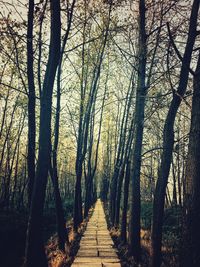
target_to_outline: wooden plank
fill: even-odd
[[[114,244],[109,233],[102,204],[100,200],[98,200],[95,207],[93,214],[88,224],[85,232],[81,240],[80,244],[80,248],[74,261],[71,267],[103,267],[101,266],[108,267],[121,267],[120,261],[116,253],[116,249],[114,248]]]

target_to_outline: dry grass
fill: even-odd
[[[65,263],[66,265],[69,259],[67,258],[66,254],[59,250],[55,250],[55,251],[49,254],[49,258],[50,258],[48,262],[49,263],[49,267],[61,267],[65,265]]]
[[[59,250],[58,245],[58,239],[57,234],[53,235],[48,241],[46,247],[45,246],[48,262],[48,266],[51,267],[69,267],[73,261],[78,250],[80,241],[81,238],[86,229],[87,223],[93,212],[93,208],[92,208],[89,213],[89,217],[82,222],[79,227],[77,232],[73,232],[73,225],[71,221],[69,225],[68,226],[68,231],[69,243],[68,247],[66,244],[65,248],[65,252]]]
[[[128,267],[135,266],[139,267],[140,266],[144,267],[148,267],[151,253],[151,235],[150,231],[141,229],[141,237],[142,257],[142,263],[138,265],[134,262],[134,259],[131,254],[130,248],[128,244],[122,244],[120,238],[120,232],[117,228],[116,230],[114,227],[110,229],[110,233],[115,244],[119,252],[119,256],[122,262],[122,267]],[[177,255],[174,255],[174,253],[172,247],[166,246],[162,246],[163,261],[162,266],[163,267],[175,267],[179,266],[178,263]]]

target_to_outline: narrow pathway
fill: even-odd
[[[80,244],[80,248],[71,267],[121,267],[120,261],[118,257],[114,248],[114,245],[108,230],[104,212],[102,204],[99,199],[96,203],[94,211],[92,216],[89,221],[85,232],[81,240]]]

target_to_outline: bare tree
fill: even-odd
[[[65,249],[65,242],[66,240],[69,245],[68,234],[66,230],[66,225],[64,213],[63,208],[62,201],[59,188],[58,176],[57,163],[57,159],[58,147],[59,137],[60,117],[60,113],[61,91],[61,84],[62,64],[64,52],[69,35],[70,30],[72,22],[74,8],[75,2],[77,0],[73,0],[68,17],[68,23],[66,32],[63,41],[60,53],[60,57],[58,66],[57,77],[57,94],[56,113],[55,118],[54,137],[54,141],[52,150],[52,163],[50,167],[50,171],[53,184],[54,188],[55,201],[56,205],[57,229],[58,234],[59,248],[64,251]]]
[[[138,46],[139,44],[138,59],[138,76],[136,96],[135,119],[135,133],[133,153],[133,162],[132,187],[132,194],[130,226],[130,234],[129,232],[130,245],[133,252],[133,255],[136,261],[140,261],[140,254],[141,250],[140,243],[140,181],[141,156],[143,136],[144,122],[144,114],[146,95],[147,91],[146,78],[146,65],[147,49],[146,38],[147,38],[145,26],[146,26],[145,17],[145,11],[146,9],[145,4],[145,0],[139,0],[139,39]]]
[[[60,37],[61,33],[60,10],[60,1],[55,0],[51,0],[50,4],[51,18],[51,35],[48,62],[44,80],[43,88],[41,97],[40,114],[39,146],[38,163],[37,167],[36,176],[32,201],[27,232],[25,266],[47,266],[47,263],[44,248],[42,234],[42,221],[46,187],[49,168],[50,166],[51,138],[51,122],[52,100],[52,95],[55,76],[60,55]]]

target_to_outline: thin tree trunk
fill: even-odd
[[[111,180],[110,189],[110,213],[111,223],[113,227],[115,224],[116,214],[116,210],[118,213],[118,208],[117,203],[116,201],[118,192],[116,189],[116,184],[117,186],[120,181],[122,184],[122,176],[121,178],[119,182],[119,176],[121,172],[121,168],[123,164],[124,151],[125,145],[125,137],[128,120],[129,111],[131,103],[131,97],[133,93],[132,78],[132,74],[131,77],[129,87],[127,92],[126,97],[125,105],[123,113],[122,118],[120,129],[119,140],[117,152],[117,156],[115,161],[114,172]]]
[[[106,96],[107,88],[108,75],[107,74],[106,82],[103,99],[102,101],[102,105],[101,110],[99,127],[97,143],[96,147],[95,156],[95,160],[93,170],[90,171],[91,178],[89,177],[88,185],[86,188],[86,197],[85,204],[84,217],[86,218],[88,215],[89,209],[91,206],[93,201],[92,198],[92,194],[93,180],[96,172],[98,160],[98,155],[99,147],[101,136],[101,131],[103,119],[103,115],[104,109],[105,100]],[[91,158],[92,154],[91,152],[90,158],[90,162],[91,162]],[[91,144],[92,146],[93,142],[93,140]],[[94,128],[93,126],[93,130],[94,132]]]
[[[11,198],[11,208],[14,209],[15,207],[15,198],[17,186],[18,174],[19,159],[20,149],[20,142],[19,140],[17,147],[17,153],[15,167],[15,172],[14,179],[13,183],[14,182],[12,195]]]
[[[173,191],[172,204],[178,205],[177,204],[177,197],[176,182],[176,171],[174,162],[174,158],[172,155],[172,168],[173,182]]]
[[[121,241],[124,243],[128,242],[127,241],[127,221],[128,203],[129,192],[130,174],[130,160],[127,160],[126,169],[124,185],[124,193],[123,206],[122,213],[121,230]]]
[[[4,127],[5,120],[6,116],[7,108],[9,97],[9,90],[8,90],[5,101],[5,106],[4,106],[2,114],[3,114],[2,117],[1,125],[0,130],[0,139],[1,139]],[[10,84],[12,81],[12,77],[11,75],[11,79]]]
[[[31,202],[34,183],[35,177],[35,143],[36,131],[35,110],[35,87],[34,80],[33,53],[34,55],[33,48],[33,30],[34,8],[34,0],[29,0],[28,20],[27,37],[27,67],[28,89],[28,142],[28,154],[27,158],[28,176],[28,205],[30,209]]]
[[[138,75],[137,88],[136,98],[135,117],[135,137],[133,151],[133,162],[132,187],[131,215],[130,220],[130,230],[129,234],[130,246],[135,260],[137,263],[140,259],[141,250],[140,239],[140,205],[140,178],[141,158],[142,144],[143,138],[144,118],[144,114],[146,94],[147,90],[145,82],[146,74],[146,41],[145,16],[145,11],[146,9],[145,4],[145,0],[140,0],[139,3],[139,51],[138,55],[139,59]]]
[[[18,95],[12,111],[11,116],[11,117],[8,128],[6,132],[5,138],[3,139],[5,139],[3,143],[2,152],[1,150],[0,165],[0,173],[1,171],[4,158],[5,151],[7,142],[8,142],[10,134],[14,119],[15,112],[17,108],[17,102],[19,98],[19,95]]]
[[[57,97],[56,114],[55,119],[54,138],[53,151],[52,168],[50,165],[50,170],[54,191],[55,200],[56,208],[57,228],[58,238],[59,248],[63,251],[65,251],[65,242],[69,243],[67,230],[66,229],[66,223],[64,213],[61,196],[60,194],[58,178],[57,163],[57,156],[59,137],[60,114],[61,89],[61,72],[62,62],[64,51],[68,38],[71,26],[75,1],[77,0],[73,0],[70,13],[67,30],[65,34],[60,54],[60,56],[57,75]]]
[[[122,147],[121,152],[121,166],[118,179],[117,192],[116,196],[115,219],[114,223],[115,227],[119,227],[120,208],[121,196],[121,188],[123,183],[125,167],[130,154],[130,151],[132,144],[134,132],[134,115],[132,118],[130,122],[128,134],[127,136],[126,132],[127,134],[129,120],[130,112],[134,90],[133,76],[132,78],[131,76],[131,85],[130,83],[131,90],[130,94],[128,97],[126,114],[126,118],[122,135],[123,139]],[[127,142],[126,140],[127,137]]]
[[[22,131],[24,127],[24,123],[26,115],[27,114],[21,114],[19,121],[19,128],[16,135],[16,139],[13,153],[12,158],[9,165],[9,169],[7,173],[7,179],[5,192],[4,197],[4,203],[5,207],[9,208],[10,196],[10,190],[11,182],[13,167],[17,150],[19,142],[20,142],[20,138],[22,133]],[[10,145],[8,150],[8,154],[10,154],[11,145]],[[10,155],[9,158],[10,160]]]

